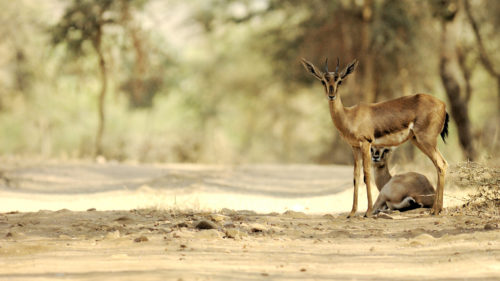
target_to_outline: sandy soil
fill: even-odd
[[[443,215],[431,216],[423,209],[402,213],[384,214],[375,218],[344,218],[351,205],[351,167],[333,166],[254,166],[224,167],[185,165],[64,164],[56,163],[16,163],[3,166],[3,182],[0,189],[0,280],[311,280],[500,280],[500,216],[498,210],[461,208],[465,197],[463,190],[448,188],[445,194],[446,209]],[[367,201],[362,193],[359,201]]]

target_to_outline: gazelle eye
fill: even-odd
[[[321,81],[322,85],[325,85],[325,82],[323,81]]]
[[[342,80],[340,80],[339,82],[338,80],[338,85],[341,85],[342,84]]]

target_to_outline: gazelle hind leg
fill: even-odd
[[[448,164],[437,148],[436,140],[429,142],[422,141],[417,136],[415,139],[412,139],[412,143],[413,143],[425,154],[430,158],[436,168],[437,172],[437,186],[436,193],[433,206],[431,213],[435,215],[439,214],[443,207],[444,182],[447,168],[448,168]]]
[[[409,196],[407,197],[405,197],[401,202],[397,203],[390,203],[388,201],[388,205],[390,204],[390,208],[394,210],[398,210],[411,207],[421,207],[421,204],[417,203],[413,197]]]
[[[383,211],[383,207],[386,206],[386,202],[387,200],[385,196],[381,193],[380,192],[375,202],[373,207],[373,211],[372,214],[374,215],[380,212],[381,211]]]

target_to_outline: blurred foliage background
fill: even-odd
[[[430,93],[447,102],[452,119],[448,144],[438,144],[448,161],[496,159],[499,155],[500,75],[500,16],[500,2],[483,0],[431,0],[427,1],[381,0],[287,0],[43,0],[0,0],[0,155],[19,155],[62,159],[103,157],[120,161],[224,163],[352,163],[352,153],[331,123],[327,102],[320,84],[299,65],[301,56],[321,66],[327,56],[332,61],[339,57],[343,66],[354,58],[360,59],[359,67],[340,92],[345,105],[349,106],[362,102],[375,102],[420,92]],[[424,156],[409,144],[404,144],[400,154],[409,160]]]

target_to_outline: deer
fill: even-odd
[[[443,201],[444,182],[448,164],[437,147],[437,139],[440,134],[444,142],[448,132],[448,126],[449,116],[446,110],[446,104],[437,98],[430,95],[421,93],[376,103],[360,103],[350,107],[344,107],[339,92],[342,84],[349,75],[353,73],[359,62],[355,59],[339,72],[339,58],[334,72],[328,71],[328,57],[325,62],[324,71],[320,71],[317,67],[302,57],[302,64],[308,72],[322,83],[328,101],[331,118],[334,125],[343,139],[351,146],[354,159],[354,174],[353,178],[354,192],[352,209],[347,218],[353,217],[357,210],[361,167],[363,168],[364,180],[367,192],[368,207],[364,217],[371,217],[373,209],[371,193],[371,174],[370,147],[390,147],[397,146],[409,140],[431,160],[437,171],[437,190],[431,214],[437,215],[442,211]]]
[[[414,172],[399,174],[392,176],[389,170],[389,164],[391,156],[393,150],[389,148],[383,147],[377,148],[372,146],[371,151],[372,166],[374,173],[375,183],[379,193],[373,207],[373,214],[375,215],[386,207],[391,210],[408,210],[416,208],[430,208],[434,205],[435,193],[434,188],[429,181],[424,175]]]

